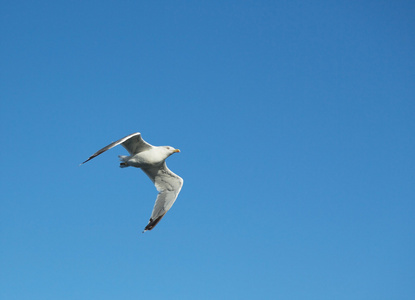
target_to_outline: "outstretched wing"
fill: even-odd
[[[144,141],[141,137],[141,134],[137,132],[129,135],[121,139],[110,144],[99,150],[82,163],[83,164],[110,149],[120,144],[132,155],[148,149],[152,148],[153,146]]]
[[[156,187],[159,192],[153,209],[151,217],[148,224],[143,231],[152,230],[161,219],[173,205],[181,189],[183,184],[183,179],[169,170],[165,162],[158,167],[148,168],[142,169],[148,176],[152,180]]]

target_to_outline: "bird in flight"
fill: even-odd
[[[170,146],[153,146],[143,140],[140,133],[136,132],[114,142],[99,150],[82,163],[81,165],[110,149],[120,144],[129,152],[130,156],[123,156],[119,155],[120,163],[120,168],[131,167],[141,168],[154,184],[158,192],[159,192],[149,221],[143,232],[153,229],[173,205],[183,185],[183,179],[168,169],[165,160],[171,155],[181,151]]]

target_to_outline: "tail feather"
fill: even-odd
[[[127,163],[126,162],[127,158],[128,160],[128,156],[126,156],[118,155],[119,159],[121,162],[119,167],[122,168],[128,167]]]

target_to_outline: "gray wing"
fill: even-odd
[[[106,151],[120,144],[132,155],[148,149],[152,148],[153,146],[144,141],[141,137],[141,134],[137,132],[129,135],[121,139],[110,144],[99,150],[82,163],[83,164]]]
[[[136,154],[143,151],[144,151],[154,147],[143,140],[140,133],[136,133],[128,136],[121,142],[121,145],[132,155]]]
[[[183,183],[183,179],[169,170],[165,162],[159,166],[161,167],[148,168],[142,169],[148,176],[152,180],[156,187],[159,192],[153,209],[151,217],[148,224],[145,228],[144,231],[150,230],[154,228],[161,219],[173,205],[182,187]]]

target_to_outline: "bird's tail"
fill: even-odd
[[[124,156],[120,155],[118,156],[120,161],[121,161],[120,166],[120,168],[124,168],[129,166],[126,164],[126,161],[128,157],[129,156]]]

